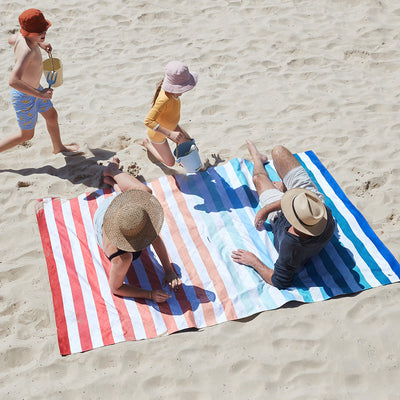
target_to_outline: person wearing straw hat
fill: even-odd
[[[135,178],[119,169],[119,159],[114,157],[104,171],[104,182],[112,186],[119,194],[114,197],[109,197],[101,203],[94,216],[93,222],[98,243],[111,263],[109,278],[110,288],[113,294],[125,297],[145,298],[159,303],[166,301],[171,295],[164,290],[148,290],[132,286],[124,281],[132,262],[140,256],[142,250],[151,245],[158,256],[165,273],[162,284],[168,284],[172,290],[177,290],[181,282],[172,265],[165,245],[160,235],[164,217],[163,210],[159,202],[152,194],[151,189]]]
[[[50,21],[46,20],[42,12],[36,9],[27,9],[19,16],[20,32],[9,37],[8,43],[14,47],[15,64],[11,72],[9,83],[11,87],[11,98],[17,116],[20,132],[8,136],[0,141],[0,152],[4,151],[33,138],[39,112],[45,118],[47,127],[53,146],[53,154],[62,153],[66,155],[75,155],[81,153],[77,144],[64,145],[61,139],[57,113],[51,101],[53,92],[53,88],[41,88],[40,81],[43,70],[41,48],[49,53],[53,50],[50,43],[45,42],[47,30],[51,25]]]
[[[269,161],[266,156],[258,151],[256,147],[251,141],[247,140],[248,149],[254,163],[253,180],[258,194],[261,207],[255,218],[255,225],[258,230],[262,229],[265,221],[268,217],[274,236],[274,245],[278,252],[278,256],[273,269],[266,266],[255,254],[243,249],[239,249],[232,252],[232,259],[237,263],[253,267],[267,283],[280,289],[291,287],[296,274],[310,258],[318,254],[333,236],[336,224],[330,209],[325,204],[324,196],[313,182],[305,170],[289,150],[282,146],[275,146],[272,152],[273,163],[282,182],[272,182],[263,165]]]
[[[174,166],[175,162],[175,158],[166,139],[168,139],[178,144],[191,140],[189,134],[179,125],[181,104],[180,100],[180,96],[184,93],[194,88],[198,80],[198,75],[194,72],[190,72],[188,66],[182,62],[178,61],[171,61],[166,65],[164,78],[157,87],[153,100],[151,109],[146,117],[144,122],[148,129],[148,137],[142,141],[142,145],[159,161],[170,167]]]

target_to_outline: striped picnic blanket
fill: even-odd
[[[54,306],[60,352],[64,355],[83,351],[123,341],[151,338],[189,328],[199,328],[248,316],[261,311],[274,309],[290,301],[313,302],[398,281],[400,274],[400,265],[371,229],[361,214],[352,204],[312,151],[296,155],[326,198],[326,202],[337,222],[337,230],[332,240],[318,256],[313,258],[296,277],[293,287],[281,291],[265,283],[252,268],[236,264],[231,259],[231,252],[239,248],[247,249],[253,252],[269,267],[273,267],[277,254],[272,242],[272,232],[267,221],[265,230],[258,232],[253,225],[254,217],[259,208],[258,197],[252,182],[253,163],[242,159],[234,159],[224,165],[209,169],[205,172],[187,175],[165,176],[149,184],[164,208],[165,220],[161,233],[177,272],[182,277],[183,287],[164,304],[140,299],[120,298],[111,294],[108,283],[110,264],[96,243],[92,220],[98,206],[106,197],[116,195],[110,190],[101,190],[66,201],[54,198],[41,199],[37,212],[37,218],[47,264]],[[147,289],[160,289],[163,275],[159,260],[150,245],[130,269],[126,281]],[[271,163],[265,167],[273,180],[279,180]]]

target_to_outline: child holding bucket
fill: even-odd
[[[190,73],[187,65],[178,61],[171,61],[166,65],[164,78],[159,85],[153,99],[153,105],[144,122],[148,129],[148,137],[142,141],[142,145],[159,161],[170,167],[174,166],[175,162],[174,156],[167,141],[169,139],[178,144],[191,140],[187,132],[179,126],[180,114],[180,96],[184,93],[190,90],[196,85],[198,78],[196,73]]]
[[[45,118],[47,127],[53,146],[53,153],[62,153],[66,155],[78,154],[79,146],[75,144],[69,145],[64,145],[61,140],[57,113],[51,101],[53,89],[43,88],[39,85],[43,69],[41,49],[51,53],[53,47],[45,41],[46,31],[51,25],[40,10],[34,9],[28,9],[19,16],[20,32],[9,37],[8,43],[14,47],[15,63],[10,76],[9,83],[12,88],[11,94],[13,103],[17,116],[20,132],[9,136],[0,141],[0,152],[11,148],[32,138],[39,113]]]

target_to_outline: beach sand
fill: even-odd
[[[32,141],[0,154],[0,300],[0,399],[9,399],[277,399],[398,399],[400,387],[398,376],[400,357],[398,339],[400,330],[399,285],[394,284],[315,304],[293,304],[240,321],[234,321],[197,331],[184,332],[151,340],[123,343],[64,357],[60,357],[47,269],[35,216],[36,199],[52,196],[70,198],[99,187],[102,165],[116,153],[126,169],[135,162],[147,182],[166,174],[183,173],[182,167],[163,168],[151,162],[139,143],[147,135],[143,121],[166,62],[176,59],[186,62],[199,76],[198,87],[182,96],[181,125],[196,139],[202,158],[217,164],[238,156],[248,158],[245,138],[249,138],[268,155],[275,144],[283,144],[294,152],[313,150],[396,258],[400,260],[400,112],[399,45],[400,5],[395,1],[299,1],[224,0],[174,1],[77,0],[58,1],[42,0],[40,8],[52,23],[47,38],[53,46],[53,56],[62,59],[64,84],[54,90],[53,101],[58,113],[64,143],[79,142],[86,154],[68,158],[53,154],[44,121],[40,116]],[[13,63],[13,50],[7,45],[8,30],[18,28],[18,14],[37,3],[1,1],[0,128],[2,138],[18,129],[7,83]]]

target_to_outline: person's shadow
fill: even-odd
[[[355,258],[351,250],[345,246],[339,239],[338,227],[336,226],[335,232],[328,245],[332,250],[328,252],[326,245],[318,255],[323,261],[325,271],[318,270],[318,265],[312,257],[306,264],[304,270],[300,271],[294,280],[294,286],[302,290],[308,290],[313,287],[317,286],[322,290],[330,297],[334,297],[338,295],[337,291],[340,290],[340,294],[349,294],[367,289],[361,277],[356,264]],[[315,282],[308,279],[300,279],[306,276],[306,269]],[[333,280],[336,289],[330,286]],[[337,255],[336,260],[331,257],[336,253]],[[352,284],[349,283],[351,280]]]
[[[147,261],[141,260],[145,262],[144,269],[140,273],[146,274],[153,288],[164,289],[171,293],[171,297],[167,303],[150,304],[151,307],[155,308],[159,308],[162,313],[168,315],[181,315],[188,311],[196,311],[203,303],[215,302],[216,296],[214,292],[195,285],[187,285],[183,283],[178,289],[172,293],[170,289],[165,287],[161,287],[156,271],[162,269],[162,267],[157,261],[153,260],[154,264],[152,269],[148,263],[152,261]],[[135,275],[139,270],[135,271],[135,260],[128,271],[127,276],[129,283],[135,286],[140,286],[137,276]],[[172,263],[177,274],[180,278],[182,277],[181,268],[176,263]],[[135,301],[146,305],[146,300],[138,298],[134,299],[131,299]]]
[[[74,184],[84,184],[89,187],[98,186],[102,183],[102,170],[100,160],[104,161],[109,159],[117,153],[114,152],[97,148],[88,150],[92,153],[92,157],[85,157],[85,154],[70,156],[65,156],[66,164],[60,168],[56,168],[51,165],[46,165],[39,168],[5,169],[1,169],[0,173],[8,172],[18,174],[25,177],[38,174],[46,174],[67,180]],[[24,181],[18,184],[24,186]]]

